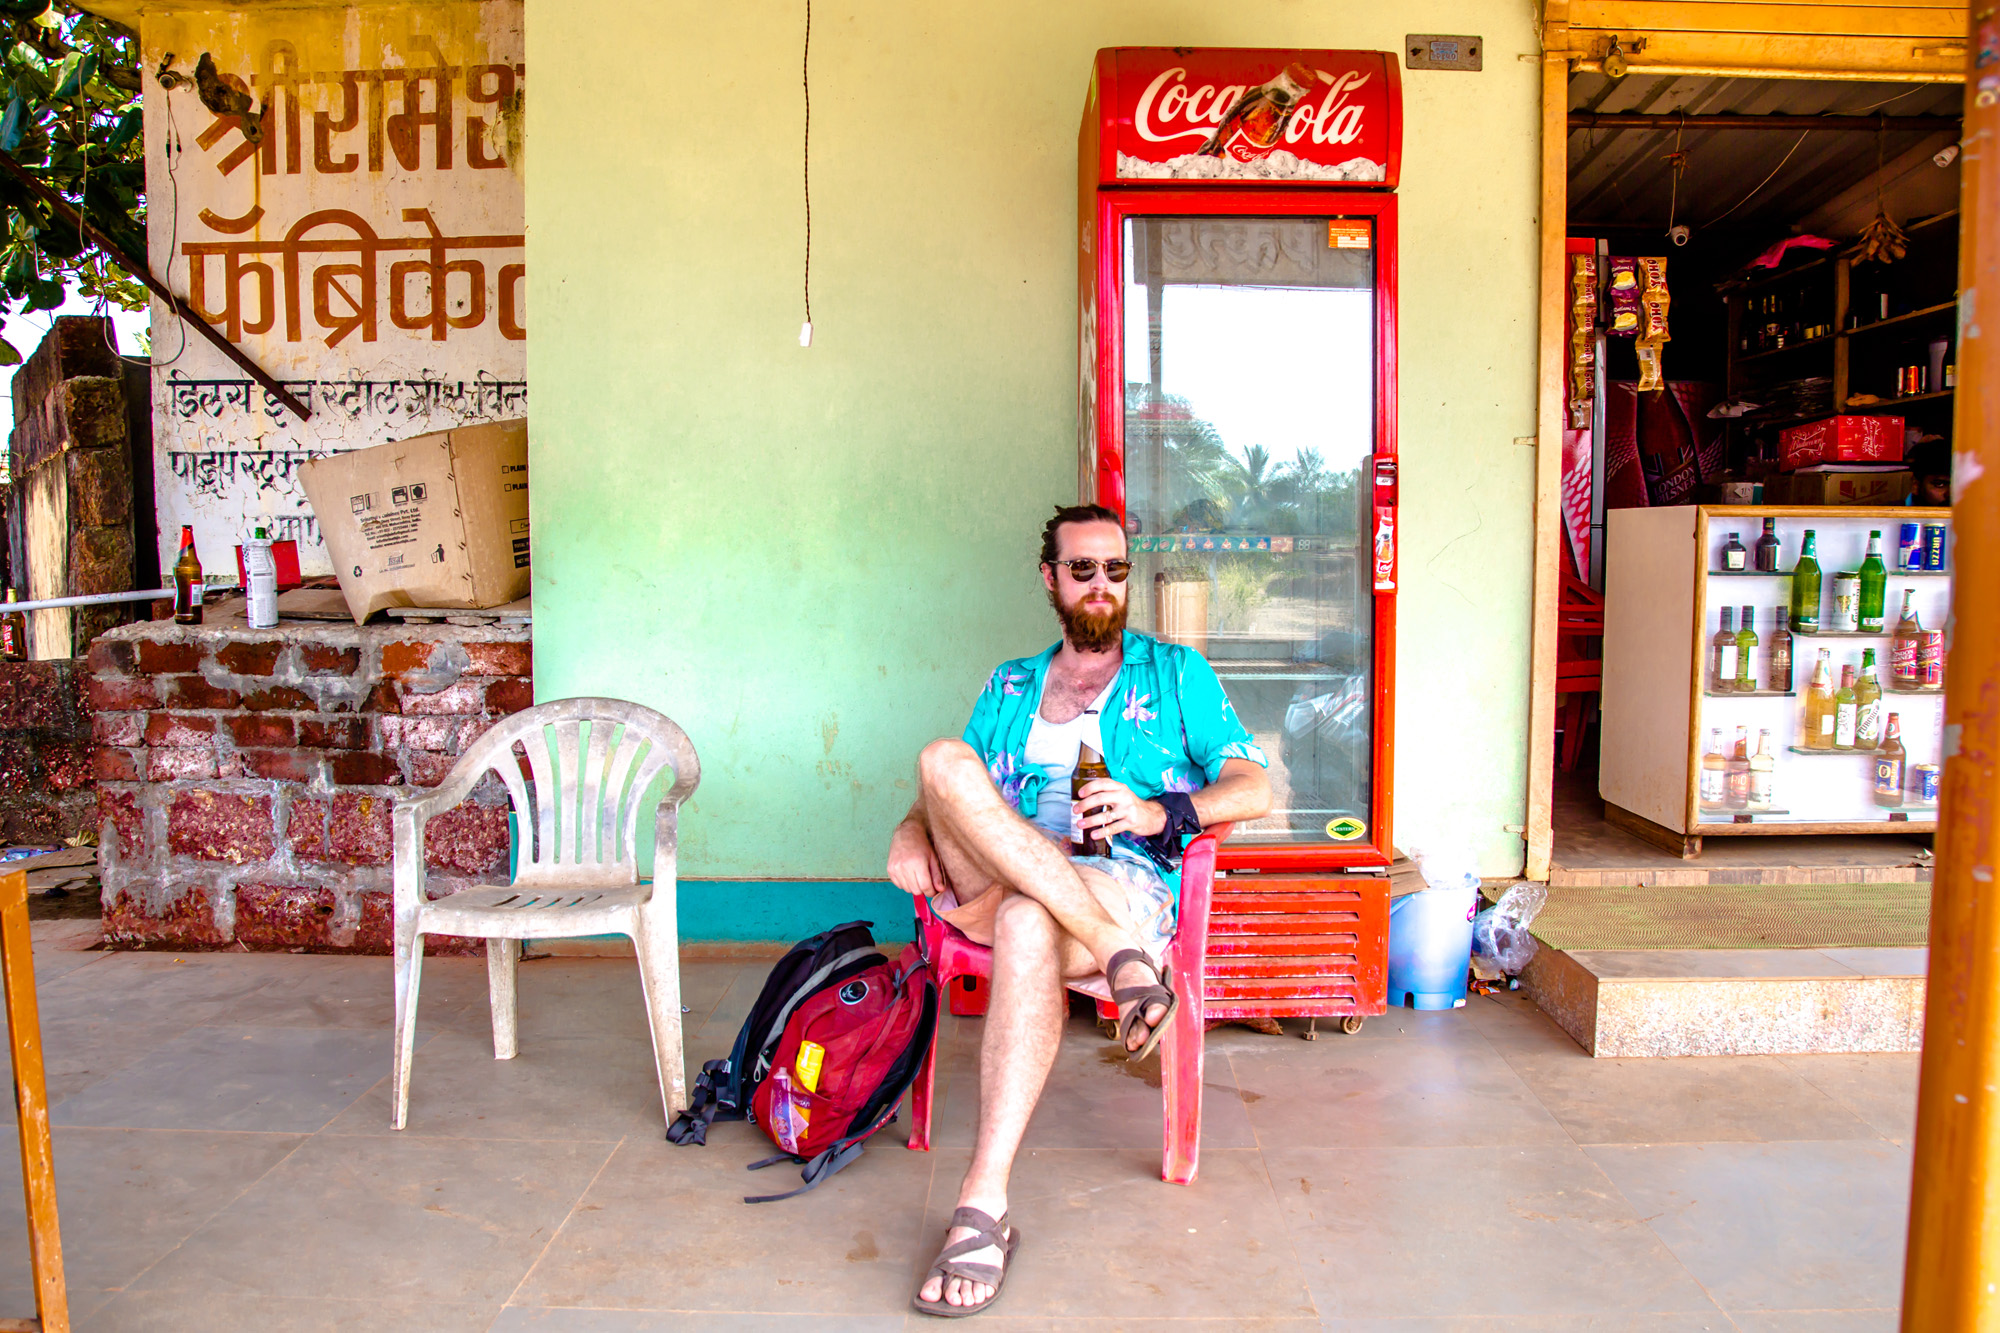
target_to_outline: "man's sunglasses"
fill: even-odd
[[[1075,559],[1066,561],[1053,561],[1048,563],[1068,569],[1071,578],[1078,583],[1086,583],[1093,579],[1101,563],[1108,579],[1114,583],[1121,583],[1127,580],[1132,568],[1132,561],[1125,559],[1099,561],[1094,559]]]

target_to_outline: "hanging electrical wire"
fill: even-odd
[[[1712,227],[1730,215],[1754,197],[1781,171],[1802,144],[1807,136],[1813,132],[1810,128],[1803,131],[1787,153],[1765,178],[1727,210],[1704,225]]]
[[[810,171],[810,70],[811,0],[805,0],[804,39],[802,57],[802,84],[804,104],[804,122],[802,150],[803,171],[804,237],[803,291],[804,318],[799,337],[800,347],[810,347],[812,337],[812,321],[810,299],[811,234]]]

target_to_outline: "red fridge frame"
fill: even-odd
[[[1376,464],[1397,459],[1397,200],[1392,192],[1315,185],[1263,184],[1243,190],[1216,183],[1194,186],[1098,181],[1095,161],[1086,155],[1081,185],[1092,224],[1082,246],[1081,370],[1095,379],[1081,388],[1080,494],[1125,515],[1122,227],[1127,217],[1160,215],[1365,217],[1372,220],[1376,255]],[[1396,591],[1374,593],[1372,817],[1367,840],[1281,844],[1225,844],[1218,853],[1219,869],[1289,871],[1388,866],[1395,856],[1392,837]],[[1392,549],[1400,544],[1393,470],[1388,480]]]

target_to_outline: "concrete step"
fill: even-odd
[[[1522,975],[1523,987],[1543,1010],[1594,1056],[1624,1057],[1917,1051],[1921,1045],[1928,950],[1921,948],[1613,950],[1559,950],[1543,945]]]

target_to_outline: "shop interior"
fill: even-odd
[[[1949,568],[1922,569],[1927,526],[1949,531],[1948,506],[1958,234],[1961,85],[1577,72],[1570,81],[1568,213],[1571,340],[1563,473],[1564,534],[1553,884],[1888,883],[1927,879],[1942,705],[1913,658],[1891,656],[1923,640],[1895,636],[1906,608],[1928,632],[1943,629]],[[1686,583],[1696,600],[1670,613],[1716,640],[1724,612],[1763,631],[1742,680],[1716,681],[1718,659],[1704,642],[1692,701],[1665,726],[1647,724],[1645,663],[1605,659],[1602,624],[1632,610],[1605,601]],[[1697,533],[1696,565],[1641,549],[1640,524],[1618,511],[1688,505],[1729,506]],[[1843,666],[1855,667],[1863,735],[1821,747],[1815,675],[1823,651],[1835,699]],[[1873,531],[1882,532],[1887,625],[1840,628]],[[1630,771],[1669,767],[1687,782],[1660,799],[1677,813],[1645,818],[1621,806]],[[1806,529],[1817,529],[1825,620],[1810,619],[1792,589]],[[1900,713],[1894,775],[1875,777],[1889,712]],[[1792,675],[1767,680],[1781,627]],[[1768,532],[1780,543],[1760,568],[1757,541]],[[1689,674],[1662,674],[1685,697]],[[1869,735],[1868,689],[1880,685]],[[1664,656],[1697,652],[1683,637]]]

